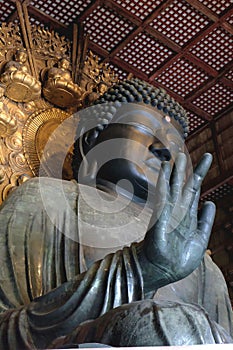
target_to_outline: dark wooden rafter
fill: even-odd
[[[232,181],[233,178],[232,169],[229,169],[231,170],[221,174],[220,175],[211,181],[207,182],[209,183],[202,187],[202,195],[200,196],[204,197],[211,193],[221,186]]]
[[[201,87],[198,88],[188,95],[187,101],[181,98],[171,91],[167,91],[181,103],[184,103],[185,107],[189,107],[191,111],[201,116],[206,120],[211,120],[212,116],[192,104],[191,101],[193,100],[213,85],[221,78],[230,87],[232,86],[232,82],[223,76],[227,71],[223,73],[214,69],[197,57],[190,53],[190,49],[198,42],[216,28],[223,25],[233,10],[231,9],[220,17],[216,15],[204,5],[198,6],[199,1],[195,1],[194,7],[209,18],[211,21],[202,32],[198,34],[189,42],[183,48],[174,43],[149,25],[162,11],[166,7],[173,1],[164,1],[161,5],[142,21],[118,4],[112,0],[105,1],[101,1],[98,5],[104,5],[122,14],[127,19],[136,26],[132,32],[110,52],[99,49],[97,44],[90,42],[89,46],[94,51],[101,56],[103,60],[119,66],[123,71],[127,71],[158,86],[165,87],[153,80],[167,68],[171,66],[179,58],[183,57],[206,73],[210,76],[207,83],[203,83]],[[161,64],[161,66],[156,68],[154,72],[149,77],[145,74],[128,64],[117,56],[120,50],[126,46],[134,37],[144,30],[173,51],[174,55]],[[87,13],[83,13],[82,19],[86,18]],[[192,5],[191,1],[187,1]]]
[[[38,21],[43,23],[51,29],[53,30],[57,30],[60,32],[66,32],[67,28],[67,26],[62,23],[58,21],[54,18],[53,17],[46,14],[35,7],[31,5],[28,6],[28,11],[31,16],[38,20]]]
[[[182,48],[180,47],[176,52],[177,54],[174,60],[176,60],[181,57],[188,57],[189,61],[191,62],[199,67],[204,70],[208,74],[215,76],[217,76],[218,72],[206,64],[202,61],[197,58],[189,52],[192,47],[194,46],[204,38],[216,28],[220,26],[226,19],[229,16],[229,11],[228,13],[223,15],[219,18],[216,17],[216,21],[208,26],[193,38],[192,38],[191,42],[190,42]],[[161,73],[156,70],[154,73],[153,72],[148,80],[152,81]],[[168,40],[164,41],[166,42],[162,41],[162,43],[169,47],[169,42]],[[232,11],[231,9],[230,14],[233,13],[233,9]],[[169,65],[169,61],[167,65],[168,67]],[[173,48],[174,50],[174,45]]]
[[[191,6],[195,8],[202,13],[212,20],[213,22],[217,22],[219,19],[219,17],[212,11],[202,3],[197,0],[186,0]]]
[[[119,44],[110,52],[107,52],[107,55],[105,56],[105,60],[109,60],[117,55],[117,53],[131,41],[137,34],[141,32],[148,26],[150,22],[154,20],[163,9],[170,4],[173,0],[167,0],[162,2],[161,5],[148,16],[146,18],[144,21],[142,21],[119,5],[112,0],[106,0],[98,3],[98,5],[103,5],[118,12],[122,15],[128,20],[135,26],[135,29]],[[88,10],[87,12],[85,11],[83,15],[78,18],[79,22],[83,21],[89,14]]]
[[[217,161],[218,166],[219,168],[220,174],[225,173],[225,168],[223,160],[223,154],[222,156],[220,147],[218,147],[217,133],[216,131],[215,122],[213,121],[211,121],[210,124],[209,124],[212,135],[212,138],[215,150]]]

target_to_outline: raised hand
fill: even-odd
[[[200,186],[212,162],[212,156],[206,153],[200,161],[193,174],[184,186],[184,179],[186,164],[186,158],[184,154],[179,154],[171,173],[169,163],[163,163],[161,169],[157,185],[158,199],[158,203],[164,202],[160,213],[159,218],[155,218],[158,210],[158,204],[156,205],[150,228],[143,242],[138,245],[137,250],[139,261],[141,266],[145,289],[146,293],[165,285],[179,280],[187,276],[200,264],[207,246],[213,223],[215,214],[215,205],[211,202],[206,202],[198,216],[198,204],[200,193]]]

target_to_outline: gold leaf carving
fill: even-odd
[[[0,129],[1,133],[0,142],[0,203],[4,200],[11,191],[22,182],[24,177],[26,178],[32,177],[32,174],[25,158],[22,145],[22,128],[26,121],[27,117],[23,111],[13,102],[6,98],[1,98],[0,103],[0,111],[5,112],[0,114]]]
[[[36,99],[40,97],[41,89],[41,83],[30,74],[27,67],[26,63],[28,58],[26,51],[21,49],[16,52],[14,59],[7,62],[4,68],[4,71],[1,76],[1,82],[5,88],[5,95],[10,99],[17,102],[25,102],[30,101]]]
[[[99,57],[88,51],[81,33],[73,37],[71,51],[71,42],[66,38],[53,31],[35,25],[31,26],[23,23],[24,18],[20,19],[21,30],[15,23],[1,24],[0,39],[0,204],[11,191],[29,178],[39,174],[39,169],[43,169],[43,175],[57,177],[61,169],[58,164],[64,151],[64,141],[71,129],[75,132],[75,128],[67,127],[60,139],[54,137],[54,130],[73,113],[83,107],[88,105],[105,92],[106,88],[118,81],[106,63],[99,63]],[[61,176],[65,179],[72,179],[71,161],[72,157],[72,145],[65,159]],[[44,152],[44,147],[51,135],[51,147]],[[71,64],[67,67],[63,66],[65,56]],[[17,52],[22,52],[21,57],[17,57]],[[22,28],[27,29],[26,36]],[[56,73],[53,77],[48,73]],[[73,71],[69,71],[71,66]]]
[[[57,108],[52,108],[41,111],[37,111],[35,114],[31,115],[27,122],[23,131],[23,142],[24,152],[30,168],[34,176],[39,176],[40,164],[44,149],[46,144],[56,128],[66,119],[71,115]],[[56,157],[60,157],[59,156],[60,149],[64,149],[63,148],[62,140],[55,140],[58,142],[54,142],[54,148],[50,150],[51,154],[47,155],[48,164],[49,162],[49,158],[53,157],[56,164]],[[46,169],[43,174],[45,175],[54,176],[53,169]],[[46,160],[45,162],[45,168],[46,168]]]
[[[0,44],[1,52],[3,49],[6,53],[6,50],[13,49],[17,48],[22,46],[22,41],[19,28],[15,23],[11,23],[7,24],[3,22],[1,25],[0,38]]]
[[[7,108],[3,103],[4,102],[0,102],[0,137],[6,137],[12,135],[17,129],[17,122],[15,118],[9,112]]]
[[[70,42],[63,36],[59,36],[59,34],[53,31],[50,32],[50,31],[38,26],[34,25],[32,27],[32,40],[35,53],[47,58],[47,59],[52,57],[57,59],[62,57],[70,52]]]

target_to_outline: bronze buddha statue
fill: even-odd
[[[183,345],[232,342],[232,313],[226,286],[220,271],[208,256],[204,256],[215,214],[214,204],[210,202],[204,204],[202,211],[198,216],[198,204],[201,184],[211,163],[211,155],[205,154],[193,172],[187,171],[188,156],[184,148],[184,139],[187,135],[188,127],[184,110],[165,92],[137,79],[121,83],[110,89],[89,109],[83,110],[83,117],[78,126],[74,152],[73,169],[76,182],[49,178],[37,178],[29,180],[13,192],[5,202],[0,211],[1,294],[0,344],[3,349],[38,349],[47,347],[58,348],[85,343],[99,343],[116,346]]]

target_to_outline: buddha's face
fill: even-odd
[[[27,55],[26,52],[22,51],[18,51],[16,54],[16,61],[23,63],[25,63],[27,59]]]
[[[59,66],[61,67],[59,68],[62,68],[66,70],[70,69],[69,68],[69,61],[66,59],[62,59],[60,62]]]
[[[161,115],[157,112],[151,111],[150,108],[138,107],[134,113],[128,111],[122,116],[116,118],[116,122],[111,123],[107,128],[103,130],[97,138],[91,150],[87,155],[88,164],[96,163],[97,172],[96,177],[96,183],[104,186],[108,186],[112,183],[111,188],[119,192],[131,194],[135,201],[144,202],[148,200],[148,193],[153,194],[154,193],[162,161],[166,161],[173,162],[179,152],[182,152],[184,147],[184,140],[171,122],[170,118]]]

